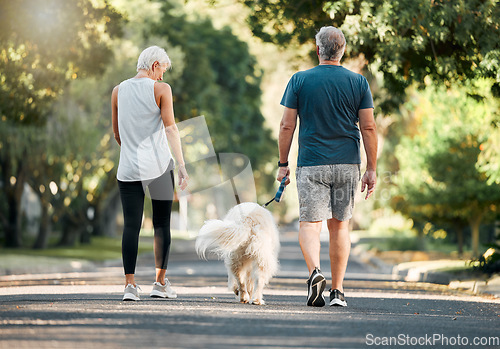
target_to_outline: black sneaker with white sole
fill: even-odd
[[[331,290],[330,288],[330,306],[339,306],[346,307],[347,305],[346,300],[345,302],[344,294],[337,289]]]
[[[325,300],[323,294],[326,284],[325,278],[319,269],[315,268],[307,282],[308,287],[308,291],[307,304],[309,306],[321,307],[325,305]]]

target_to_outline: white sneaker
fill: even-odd
[[[128,284],[125,288],[124,292],[123,301],[139,301],[140,299],[138,289],[142,291],[138,285],[135,286],[131,284]]]
[[[152,292],[151,290],[150,297],[159,298],[177,298],[177,296],[176,292],[172,289],[171,284],[167,278],[165,278],[164,285],[158,282],[154,282]]]

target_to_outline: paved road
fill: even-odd
[[[125,347],[144,348],[355,348],[378,347],[406,347],[449,348],[466,347],[500,348],[500,299],[474,296],[450,290],[444,286],[409,283],[395,280],[373,265],[363,263],[358,256],[352,255],[345,284],[348,308],[313,308],[305,306],[307,272],[296,239],[296,233],[283,234],[281,255],[281,271],[265,292],[266,306],[239,304],[226,288],[226,273],[222,262],[217,260],[201,261],[193,253],[192,244],[185,245],[170,256],[169,277],[180,297],[175,300],[152,299],[147,297],[154,277],[151,256],[139,259],[137,278],[143,290],[143,298],[139,303],[121,302],[122,289],[122,271],[118,262],[91,272],[0,277],[0,348],[121,348]],[[325,243],[322,259],[323,272],[329,274],[327,248]],[[474,347],[474,341],[484,344]]]

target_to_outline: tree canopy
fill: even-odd
[[[275,1],[263,0],[249,1],[241,0],[252,11],[247,20],[254,34],[266,41],[270,41],[282,46],[293,44],[312,44],[316,33],[322,26],[331,25],[341,28],[346,36],[347,44],[346,55],[351,58],[362,54],[373,71],[383,72],[384,81],[383,85],[389,92],[381,108],[387,110],[393,109],[400,101],[406,87],[414,83],[424,87],[424,80],[427,76],[437,83],[449,85],[479,76],[492,78],[494,83],[492,88],[496,95],[500,95],[500,15],[500,8],[496,0],[460,0],[456,1],[440,0],[339,0],[335,1],[321,0],[304,1],[292,0]]]
[[[494,184],[488,184],[486,175],[477,168],[478,157],[484,144],[488,139],[488,126],[495,117],[494,105],[479,101],[467,96],[463,89],[454,89],[446,92],[443,88],[429,88],[426,92],[419,95],[413,103],[413,121],[410,125],[411,131],[403,137],[395,152],[400,168],[395,195],[392,200],[393,207],[415,220],[422,220],[453,224],[467,221],[472,230],[472,249],[475,256],[479,254],[479,227],[481,222],[487,218],[493,218],[500,200],[500,188]]]
[[[103,0],[99,1],[82,0],[78,1],[50,0],[46,1],[28,0],[13,1],[0,0],[0,114],[3,120],[26,124],[33,123],[42,124],[52,102],[60,93],[68,80],[103,72],[112,55],[109,46],[109,37],[121,34],[120,15]]]

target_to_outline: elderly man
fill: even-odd
[[[325,306],[323,293],[327,282],[320,270],[320,233],[323,220],[327,220],[330,240],[329,250],[332,279],[332,285],[330,291],[330,306],[347,306],[342,287],[350,251],[349,220],[352,216],[355,192],[360,178],[360,132],[363,139],[367,160],[367,167],[361,182],[361,192],[367,188],[366,200],[374,193],[376,181],[377,134],[373,113],[373,100],[367,80],[361,75],[350,71],[339,64],[345,50],[346,43],[343,33],[339,29],[330,26],[321,28],[316,36],[317,52],[319,59],[319,65],[311,69],[294,74],[287,85],[281,103],[285,108],[280,127],[279,140],[279,168],[277,180],[289,175],[288,156],[298,117],[300,118],[298,160],[296,174],[300,211],[299,243],[309,271],[307,306]]]

